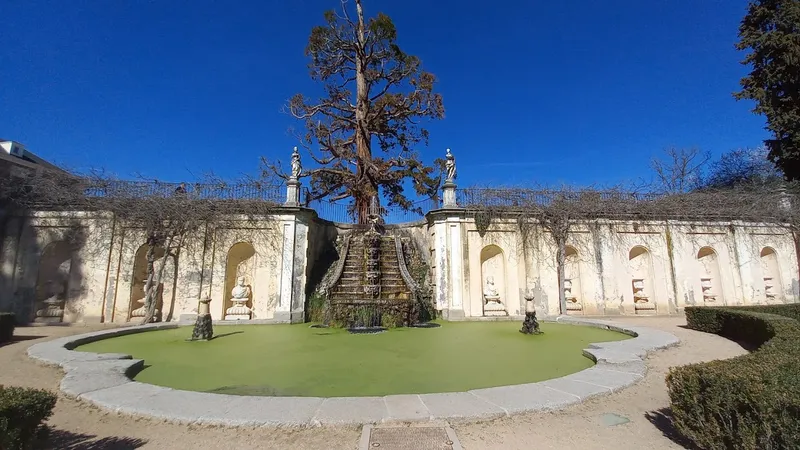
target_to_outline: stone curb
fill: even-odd
[[[644,327],[626,325],[604,320],[560,316],[546,321],[603,328],[628,334],[635,338],[623,341],[590,344],[582,353],[597,364],[591,368],[559,378],[534,383],[478,389],[465,392],[398,395],[379,397],[270,397],[240,396],[184,391],[132,381],[132,377],[143,368],[145,362],[124,354],[101,354],[71,351],[77,346],[102,339],[156,330],[176,328],[185,324],[162,323],[106,330],[57,339],[33,345],[27,351],[31,358],[63,368],[66,373],[59,387],[65,395],[83,400],[112,411],[167,420],[180,423],[231,426],[285,426],[354,425],[400,422],[421,422],[444,419],[490,419],[526,412],[551,411],[580,403],[589,398],[616,392],[641,380],[646,372],[645,358],[648,352],[677,345],[679,341],[673,334]]]

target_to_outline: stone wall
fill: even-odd
[[[798,285],[798,267],[794,240],[787,228],[771,225],[737,222],[712,223],[704,222],[672,222],[595,221],[574,225],[567,243],[566,285],[570,299],[568,313],[583,315],[675,314],[683,307],[693,305],[736,305],[797,302],[800,296]],[[513,316],[524,314],[524,293],[531,292],[541,313],[552,315],[560,313],[558,273],[556,263],[556,245],[549,232],[537,225],[525,226],[525,234],[515,219],[496,217],[484,234],[479,231],[473,216],[467,213],[452,210],[430,213],[430,228],[435,257],[436,303],[444,316],[451,318],[484,316],[487,278],[491,277],[506,313]]]
[[[687,305],[734,305],[795,302],[800,298],[795,240],[785,227],[741,222],[672,222],[597,221],[575,225],[567,244],[568,313],[580,315],[674,314]],[[166,269],[160,293],[160,320],[178,320],[181,315],[196,313],[199,299],[210,296],[212,318],[222,320],[231,306],[231,291],[238,277],[244,277],[250,293],[247,306],[252,312],[250,318],[286,322],[302,322],[307,299],[335,259],[335,238],[353,231],[353,227],[319,220],[312,210],[286,207],[277,214],[257,220],[235,217],[189,236],[176,258],[166,255]],[[0,250],[0,310],[12,310],[24,321],[34,320],[48,298],[63,298],[63,322],[133,322],[143,296],[144,231],[118,222],[113,216],[100,212],[36,212],[25,217],[5,217],[2,221],[2,246]],[[549,232],[537,225],[521,227],[515,219],[498,217],[485,232],[480,232],[471,213],[453,209],[430,212],[426,221],[387,227],[387,233],[398,235],[414,245],[430,267],[430,279],[436,307],[449,320],[485,316],[486,279],[491,276],[506,315],[523,315],[525,292],[533,293],[541,314],[561,314],[555,244]]]
[[[56,275],[47,273],[47,249],[60,242],[68,242],[69,253],[56,259],[70,261],[62,264],[66,289],[63,322],[125,322],[137,320],[131,317],[142,299],[146,259],[145,234],[143,230],[124,226],[106,213],[38,212],[26,217],[9,217],[4,223],[3,244],[0,250],[0,310],[13,310],[23,322],[34,320],[48,293],[43,287],[46,281]],[[157,268],[163,256],[167,258],[160,295],[160,316],[162,320],[178,320],[182,314],[195,314],[200,298],[210,297],[212,319],[219,320],[224,318],[226,308],[230,307],[231,290],[237,276],[244,276],[251,292],[248,304],[252,311],[252,319],[270,319],[283,322],[301,321],[305,301],[309,246],[312,212],[287,208],[285,213],[254,220],[234,217],[212,228],[207,228],[187,237],[178,257],[158,255]]]

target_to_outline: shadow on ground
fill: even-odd
[[[40,449],[79,450],[128,450],[140,448],[145,445],[148,441],[142,439],[125,437],[107,437],[98,439],[95,435],[75,433],[63,430],[56,430],[52,429],[48,432],[46,440],[35,448]]]
[[[660,430],[665,437],[684,448],[694,450],[701,450],[695,444],[679,433],[679,432],[675,427],[672,412],[670,408],[662,408],[655,411],[645,413],[645,417],[658,429]]]
[[[756,350],[761,346],[753,344],[743,341],[727,338],[729,340],[736,343],[740,346],[745,350],[749,352],[752,352]],[[678,327],[684,329],[694,331],[698,331],[691,328],[686,325],[678,325]]]
[[[10,341],[4,343],[0,343],[0,347],[13,344],[18,342],[22,342],[32,340],[41,339],[47,337],[47,336],[20,335],[14,335]]]
[[[233,335],[240,334],[244,333],[244,331],[236,331],[234,332],[225,333],[221,334],[215,335],[209,340],[214,340],[220,338]]]

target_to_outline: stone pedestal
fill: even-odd
[[[540,330],[538,321],[536,315],[536,313],[533,296],[526,296],[526,304],[525,309],[526,313],[522,328],[520,330],[521,333],[526,334],[543,334]]]
[[[297,310],[295,311],[275,311],[273,317],[273,321],[276,323],[304,323],[304,310]]]
[[[443,208],[457,208],[456,193],[456,184],[452,182],[445,182],[443,186]]]
[[[443,309],[441,312],[443,319],[447,321],[460,321],[465,320],[465,312],[461,309]]]
[[[635,313],[641,315],[648,315],[650,314],[655,315],[657,311],[656,312],[656,307],[655,303],[650,301],[647,299],[635,299],[634,304]]]
[[[530,292],[525,295],[525,318],[520,332],[524,334],[543,334],[540,330],[538,321],[536,315],[536,309],[534,303],[534,295]]]
[[[200,304],[198,308],[198,315],[193,330],[191,340],[210,340],[213,336],[213,328],[209,305],[211,299],[200,300]]]
[[[286,199],[285,206],[298,207],[300,206],[300,182],[296,179],[290,178],[286,184]]]
[[[63,311],[62,301],[56,298],[52,298],[44,300],[45,308],[36,311],[36,317],[34,322],[41,323],[57,323],[62,321]]]
[[[500,297],[485,297],[486,302],[484,306],[484,316],[507,316],[508,314],[504,305],[500,301]]]
[[[142,305],[135,309],[131,313],[131,319],[138,318],[144,318],[147,313],[145,303],[145,299],[143,298],[135,301],[136,305]],[[156,310],[155,308],[153,316],[152,321],[155,321],[158,316],[160,312],[157,308]]]
[[[226,310],[226,314],[223,320],[251,320],[252,316],[252,310],[245,305],[249,299],[245,298],[243,299],[230,299],[235,304]]]

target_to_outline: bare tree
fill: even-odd
[[[758,148],[740,148],[722,154],[719,159],[711,164],[707,178],[703,183],[703,188],[727,188],[748,185],[756,187],[763,186],[777,186],[783,184],[783,176],[779,169],[768,159],[768,150],[762,146]]]
[[[655,158],[651,159],[651,167],[655,173],[657,186],[663,192],[672,194],[683,193],[693,190],[701,186],[707,164],[711,159],[710,153],[694,148],[688,149],[666,148],[664,152],[664,159]]]

